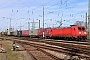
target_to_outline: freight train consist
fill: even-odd
[[[32,30],[25,30],[17,31],[19,30],[13,31],[8,31],[7,35],[20,36],[26,36],[33,37],[44,38],[42,37],[47,38],[60,38],[71,39],[76,40],[74,39],[79,40],[83,40],[87,39],[87,33],[84,26],[81,26],[71,25],[71,27],[65,27],[61,28],[63,27],[57,28],[44,28],[43,30],[43,28]],[[44,31],[44,35],[43,33]]]

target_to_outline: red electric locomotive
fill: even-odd
[[[64,38],[68,38],[73,39],[82,40],[83,38],[83,40],[87,39],[87,33],[84,26],[81,26],[71,25],[71,27],[61,28],[52,28],[50,33],[50,37],[56,37],[60,38],[60,37]]]

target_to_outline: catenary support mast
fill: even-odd
[[[88,39],[90,39],[90,0],[88,0]]]

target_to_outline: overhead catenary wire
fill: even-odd
[[[0,5],[1,7],[0,8],[5,5],[12,0],[6,0],[5,3],[1,4]]]
[[[47,5],[53,1],[53,0],[50,0],[51,2],[48,2],[45,4],[46,7],[45,7],[46,9],[45,9],[46,11],[45,11],[46,12],[45,15],[47,20],[47,17],[49,14],[52,14],[48,12],[53,12],[52,15],[57,15],[57,16],[52,18],[53,19],[57,18],[58,16],[57,14],[58,14],[58,12],[61,13],[58,15],[63,14],[64,15],[63,18],[65,15],[64,14],[66,11],[64,10],[71,9],[69,7],[72,4],[72,8],[75,8],[75,6],[74,6],[75,4],[73,4],[74,3],[80,2],[78,0],[76,0],[77,2],[73,2],[73,3],[71,2],[71,3],[69,3],[68,2],[67,3],[65,1],[63,2],[63,0],[59,0],[62,1],[62,2],[59,2],[57,4],[54,4],[50,6],[47,8]],[[16,20],[24,20],[25,19],[26,20],[30,18],[31,20],[32,16],[30,16],[32,13],[33,12],[33,16],[35,16],[35,14],[37,14],[37,16],[33,18],[38,19],[38,18],[35,18],[39,16],[40,17],[39,15],[38,12],[35,11],[39,11],[39,8],[42,7],[42,3],[41,6],[38,6],[38,7],[37,6],[35,8],[31,8],[30,6],[29,7],[27,3],[25,3],[21,0],[20,1],[18,0],[20,3],[24,5],[24,7],[28,8],[27,9],[25,13],[22,12],[22,11],[20,12],[20,10],[18,9],[17,10],[14,10],[14,7],[10,9],[13,9],[13,14],[11,10],[12,16],[14,16],[15,15],[15,17],[12,17],[12,19],[13,21],[16,21]],[[53,10],[51,8],[58,5],[56,5],[60,3],[60,5],[62,5],[61,8],[57,7],[59,9],[56,11],[56,10]],[[72,17],[72,16],[69,15],[74,15],[73,13],[70,13],[70,14],[66,14],[67,16]],[[6,8],[11,7],[9,5]],[[63,10],[63,12],[59,12],[59,11]],[[15,3],[12,4],[11,5],[15,5]],[[47,11],[48,9],[52,11]],[[80,15],[80,14],[75,14],[75,15]],[[20,19],[20,18],[24,18],[24,19]],[[23,13],[23,14],[20,14],[20,13]],[[81,17],[83,14],[81,14]],[[26,17],[26,16],[28,16]],[[32,4],[32,3],[31,3]],[[70,5],[69,5],[70,4]],[[33,5],[32,5],[33,6]],[[31,9],[30,8],[31,8]],[[23,10],[23,9],[22,9]],[[42,9],[41,9],[42,10]],[[46,11],[47,11],[47,12]],[[26,15],[26,16],[25,16]],[[42,15],[41,15],[42,16]],[[24,16],[25,16],[25,17]],[[83,17],[82,18],[83,18]]]
[[[31,11],[28,10],[29,13],[34,11],[35,10],[36,10],[42,6],[43,5],[45,5],[53,1],[54,0],[51,0],[45,3],[40,6],[33,9],[31,9]],[[28,6],[28,9],[31,7],[27,5],[20,0],[19,1],[25,5],[27,8]],[[20,16],[22,16],[21,14]]]
[[[0,7],[3,8],[4,8],[4,9],[9,7],[16,3],[17,2],[18,2],[17,0],[16,2],[12,2],[12,3],[4,7]],[[7,4],[9,2],[8,0]],[[12,0],[10,0],[10,1],[11,1]],[[3,3],[3,5],[4,5],[4,4]],[[6,5],[6,4],[5,3],[5,5]]]
[[[24,5],[28,7],[25,3],[22,2]],[[48,3],[52,1],[54,0],[50,0]],[[20,1],[22,0],[17,0]],[[45,4],[47,4],[46,2]]]
[[[19,0],[19,1],[20,1],[21,0]],[[51,0],[51,1],[52,1],[53,0]],[[26,4],[26,6],[27,6],[27,5]],[[17,9],[17,11],[18,11],[18,10]]]
[[[53,0],[49,1],[51,2]],[[36,10],[38,8],[37,6]],[[26,6],[28,7],[27,4]],[[47,4],[46,2],[45,4]],[[34,8],[33,10],[35,10]],[[68,1],[69,0],[67,0],[67,1]],[[49,2],[48,1],[48,3],[49,3]],[[54,4],[54,6],[55,6],[55,5]]]
[[[69,4],[67,4],[67,6],[74,3],[78,2],[78,0],[75,1]],[[65,6],[66,1],[64,4],[61,5],[65,5],[62,7],[58,9],[61,9],[65,7]],[[46,9],[56,6],[54,5],[46,8],[44,9]],[[71,8],[66,8],[64,9],[62,10],[64,11],[68,9],[69,9]],[[49,14],[50,13],[45,13],[45,15]],[[74,8],[76,6],[71,7]],[[43,17],[41,16],[37,18]],[[56,4],[57,5],[60,3]],[[69,0],[65,0],[67,1]],[[54,11],[53,10],[53,12],[54,12]]]
[[[49,3],[54,0],[50,0],[50,1],[44,4],[42,4],[44,5]],[[38,6],[37,8],[31,10],[35,10],[39,8]],[[26,6],[28,7],[27,4]],[[59,4],[59,3],[58,2],[58,4]],[[29,12],[30,12],[30,11],[29,10]],[[42,5],[41,5],[41,6],[42,6]]]

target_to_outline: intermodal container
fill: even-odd
[[[13,33],[15,32],[10,32],[11,37],[13,35],[15,35]]]
[[[22,36],[29,36],[29,30],[22,30]]]
[[[14,36],[17,36],[18,34],[18,30],[14,31]]]
[[[51,30],[51,28],[45,28],[45,36],[50,36]]]
[[[41,29],[38,29],[38,36],[42,36],[43,34],[43,28],[39,28]]]
[[[35,30],[31,30],[30,33],[31,36],[37,36],[38,34],[38,29],[33,29]]]
[[[13,28],[9,28],[7,32],[8,32],[7,35],[11,35],[14,30]]]
[[[18,36],[21,36],[22,35],[22,31],[18,31]]]
[[[38,36],[43,36],[43,31],[44,33],[44,35],[45,37],[50,36],[51,28],[43,28],[45,29],[41,28],[38,30]]]

